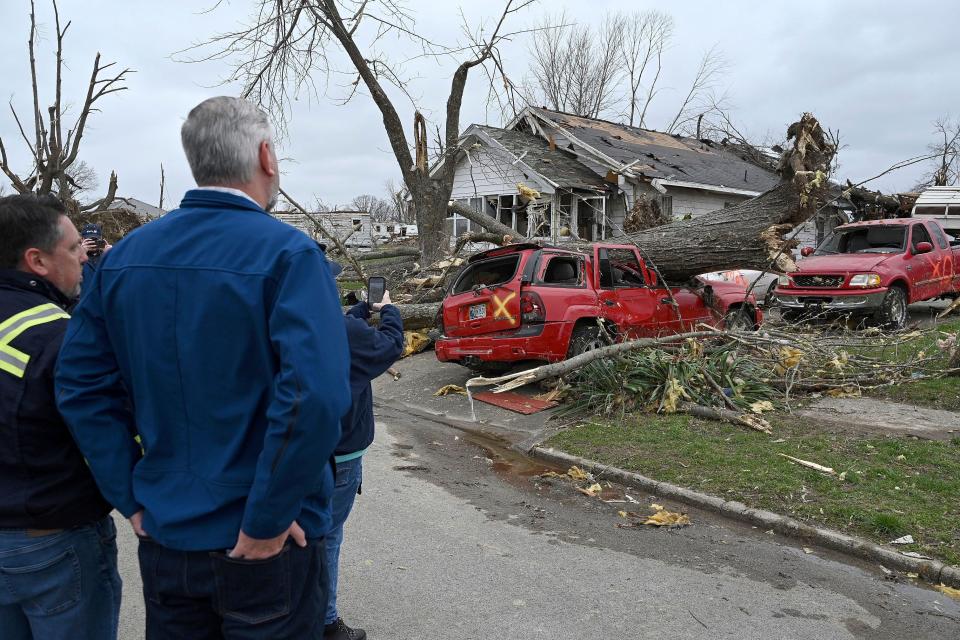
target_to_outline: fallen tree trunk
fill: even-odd
[[[827,176],[836,148],[812,115],[804,114],[800,121],[790,126],[787,137],[795,142],[792,148],[785,151],[777,169],[782,181],[769,191],[733,206],[690,220],[679,221],[626,236],[659,271],[668,282],[682,282],[701,273],[739,268],[772,269],[787,272],[796,269],[790,250],[797,244],[784,238],[788,233],[813,216],[826,200]],[[504,236],[518,233],[493,218],[452,202],[449,210],[482,226],[495,234]]]
[[[501,244],[520,241],[523,239],[518,231],[502,223],[495,218],[456,202],[451,201],[448,206],[449,211],[469,220],[483,227],[493,234],[499,236]],[[509,237],[511,240],[504,242],[504,237]]]
[[[435,303],[415,304],[404,304],[396,305],[400,312],[401,318],[403,321],[405,330],[428,329],[434,327],[437,312],[440,308],[440,302]]]
[[[404,256],[412,256],[417,257],[421,256],[421,251],[416,247],[398,247],[367,253],[358,253],[356,256],[357,260],[363,262],[374,260],[393,258]]]

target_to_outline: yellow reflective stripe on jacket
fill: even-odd
[[[6,352],[9,348],[9,347],[4,346],[0,348],[0,370],[4,371],[20,378],[24,377],[26,362],[21,363],[18,358]]]
[[[25,331],[35,326],[57,320],[71,317],[59,307],[51,303],[47,303],[23,311],[7,319],[0,324],[0,369],[17,377],[23,377],[30,356],[11,346],[10,343]]]

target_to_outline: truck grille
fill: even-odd
[[[795,286],[805,288],[837,288],[841,287],[844,281],[844,276],[838,275],[796,275],[791,277]]]

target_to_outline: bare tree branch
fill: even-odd
[[[693,106],[714,88],[716,82],[726,69],[726,63],[716,44],[715,44],[703,54],[697,71],[688,91],[672,122],[666,129],[666,133],[673,133],[680,124],[691,118],[690,111]]]

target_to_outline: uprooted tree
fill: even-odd
[[[362,85],[382,114],[384,128],[416,214],[421,251],[426,262],[441,256],[446,240],[443,226],[453,183],[460,130],[460,113],[468,75],[472,69],[489,64],[502,71],[497,46],[515,34],[505,32],[504,24],[511,15],[531,4],[534,0],[508,0],[491,30],[464,28],[469,40],[458,47],[444,47],[417,33],[410,13],[397,2],[374,3],[366,0],[259,0],[253,24],[215,37],[198,48],[212,47],[215,51],[205,59],[237,56],[240,60],[231,79],[245,82],[243,94],[270,109],[275,117],[283,118],[296,92],[314,86],[314,75],[327,77],[336,72],[335,54],[345,55],[355,76],[345,102],[351,99]],[[417,110],[413,124],[413,146],[410,141],[388,88],[392,86],[412,101],[406,80],[401,77],[400,67],[388,60],[376,45],[381,39],[390,36],[407,37],[423,50],[419,57],[467,56],[454,71],[445,110],[442,138],[436,143],[443,148],[442,161],[429,167],[427,122]]]
[[[96,54],[86,93],[72,127],[64,123],[66,108],[63,101],[62,86],[64,64],[63,42],[71,23],[61,26],[57,3],[52,1],[56,32],[54,96],[44,115],[41,105],[36,56],[37,21],[34,3],[30,1],[30,26],[28,42],[29,63],[32,85],[32,118],[22,119],[11,101],[9,107],[20,134],[29,152],[30,168],[25,172],[17,172],[11,167],[4,141],[0,137],[0,168],[18,193],[54,194],[63,202],[70,216],[77,222],[89,220],[107,213],[116,196],[117,178],[115,172],[111,175],[106,195],[92,203],[80,204],[74,196],[83,189],[79,175],[85,165],[79,160],[80,146],[91,114],[97,110],[96,104],[106,95],[125,90],[124,82],[131,69],[125,69],[116,73],[110,70],[116,63],[102,64],[100,53]],[[33,126],[31,131],[26,128],[31,119]]]

